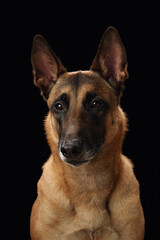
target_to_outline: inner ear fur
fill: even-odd
[[[45,100],[47,100],[49,95],[50,91],[56,82],[60,74],[64,73],[66,70],[60,60],[52,50],[51,48],[45,39],[40,35],[36,35],[33,40],[32,50],[31,55],[31,60],[33,68],[34,84],[39,87],[42,95]]]
[[[104,79],[113,87],[118,94],[120,94],[124,87],[124,80],[128,78],[127,65],[128,67],[126,51],[124,46],[117,31],[114,27],[109,27],[105,32],[100,42],[98,50],[91,66],[91,70],[99,72]]]

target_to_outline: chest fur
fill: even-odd
[[[118,236],[117,234],[112,227],[110,219],[110,217],[106,208],[101,206],[101,208],[96,200],[96,196],[94,196],[94,194],[90,197],[90,202],[87,203],[83,202],[74,206],[74,210],[65,213],[61,219],[60,223],[56,227],[57,230],[62,232],[62,228],[63,230],[63,239],[69,240],[76,239],[81,239],[92,240],[99,239],[100,236],[103,240],[102,236],[110,238],[116,240]]]
[[[107,208],[107,200],[109,195],[112,188],[111,179],[108,175],[102,173],[100,178],[88,175],[84,177],[76,175],[77,176],[76,181],[72,180],[76,178],[73,176],[66,181],[59,181],[57,174],[51,174],[50,176],[51,171],[44,171],[39,182],[39,197],[41,198],[40,215],[44,216],[42,220],[42,225],[41,227],[45,228],[44,232],[49,231],[52,236],[63,236],[63,240],[81,239],[98,239],[94,236],[97,236],[105,232],[105,236],[109,236],[115,232],[112,228],[109,214]],[[104,182],[104,178],[108,178],[107,185],[101,184]],[[78,182],[82,182],[78,186]]]

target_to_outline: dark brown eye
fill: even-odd
[[[98,100],[93,100],[93,102],[91,104],[91,108],[99,108],[102,104],[102,102]]]
[[[63,107],[61,103],[57,103],[55,106],[56,110],[61,111],[63,110]]]

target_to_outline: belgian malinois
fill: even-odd
[[[51,150],[51,155],[43,167],[43,173],[38,183],[38,196],[33,206],[31,216],[31,236],[32,240],[140,240],[144,239],[144,218],[140,200],[139,184],[133,172],[133,166],[130,160],[122,154],[122,144],[127,127],[127,120],[125,115],[120,106],[120,99],[124,86],[124,80],[128,77],[126,52],[118,33],[115,28],[109,27],[104,34],[101,41],[96,55],[89,71],[85,71],[67,72],[59,59],[42,36],[36,35],[33,41],[32,54],[32,60],[34,80],[34,84],[39,87],[43,98],[47,101],[49,112],[45,120],[45,127],[47,139]]]

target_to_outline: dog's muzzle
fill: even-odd
[[[59,154],[62,160],[66,162],[68,164],[75,166],[80,166],[88,162],[88,160],[84,160],[83,157],[83,143],[79,140],[74,139],[76,140],[63,141],[63,142],[59,144]]]

